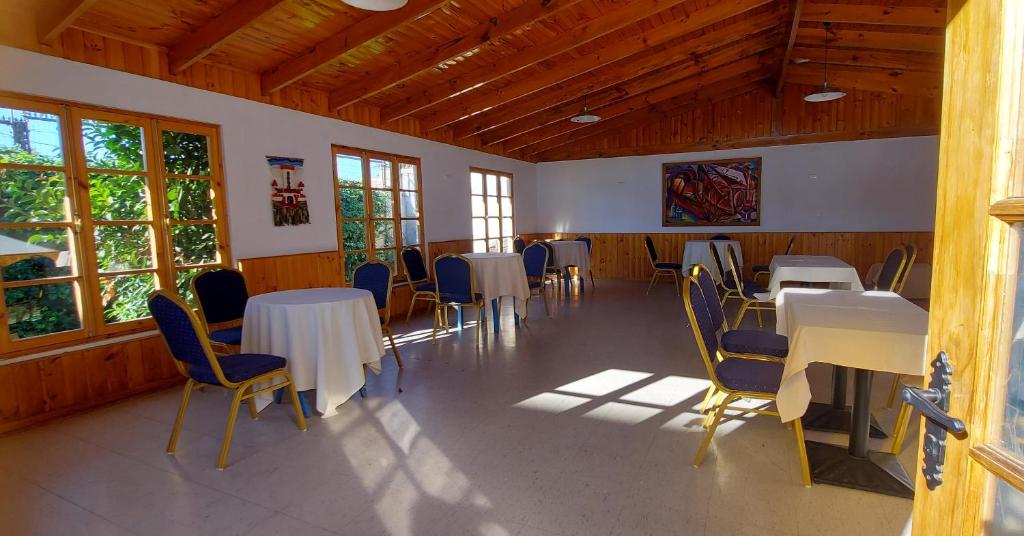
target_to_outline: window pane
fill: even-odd
[[[63,154],[60,121],[59,117],[51,114],[0,107],[0,162],[41,165],[63,166]]]
[[[185,179],[167,179],[167,200],[171,220],[209,220],[213,218],[212,182],[207,180]]]
[[[146,181],[144,177],[138,176],[89,174],[89,194],[93,219],[98,220],[143,220],[148,219],[146,192]]]
[[[500,176],[500,195],[506,197],[511,196],[511,178],[507,176]]]
[[[493,217],[499,216],[499,202],[497,197],[487,196],[486,200],[487,204],[487,215]]]
[[[378,250],[376,253],[377,260],[378,259],[391,267],[393,275],[397,273],[396,262],[396,251],[393,249],[386,249],[384,250]]]
[[[396,246],[394,221],[374,220],[374,243],[376,248],[388,248]]]
[[[489,173],[486,177],[486,191],[487,195],[492,196],[498,196],[497,177]]]
[[[501,198],[500,202],[501,206],[502,215],[509,216],[513,214],[512,199],[510,198]]]
[[[171,225],[172,240],[176,265],[204,264],[216,262],[217,258],[217,247],[216,226],[212,224],[201,224],[197,225]]]
[[[416,165],[405,163],[399,163],[399,175],[400,179],[399,188],[405,190],[416,190],[418,187],[417,174]]]
[[[400,194],[400,215],[404,218],[415,218],[419,216],[418,196],[416,192],[408,192],[402,191]]]
[[[1019,460],[1024,460],[1024,249],[1022,249],[1018,259],[1016,289],[1012,330],[1013,339],[1010,346],[1009,361],[1007,365],[1006,392],[1005,399],[999,402],[1003,407],[1003,421],[999,445]],[[1024,226],[1018,224],[1014,226],[1019,239],[1024,239]]]
[[[514,252],[513,239],[508,237],[501,239],[502,245],[502,251],[507,252]]]
[[[513,222],[512,218],[502,218],[502,231],[501,236],[513,236]]]
[[[493,252],[499,252],[501,247],[500,239],[489,239],[488,242],[488,251]]]
[[[484,194],[483,185],[483,178],[482,174],[475,172],[471,172],[471,194],[480,195]]]
[[[393,192],[389,191],[385,191],[373,190],[372,193],[374,217],[381,218],[389,218],[394,216],[394,203]]]
[[[475,195],[471,196],[472,216],[477,217],[482,217],[486,215],[484,197]]]
[[[348,218],[364,218],[366,215],[365,200],[365,192],[360,189],[340,188],[341,212],[343,217]]]
[[[420,225],[418,220],[402,220],[402,228],[403,244],[404,246],[417,245],[420,243],[419,235],[420,229]]]
[[[352,281],[352,274],[355,268],[367,260],[368,258],[366,253],[348,253],[345,255],[345,259],[346,281]]]
[[[100,278],[100,294],[106,323],[120,322],[148,317],[147,297],[155,288],[155,279],[153,274],[147,273],[104,278]]]
[[[486,238],[486,224],[484,218],[472,218],[473,234],[473,238],[476,239]]]
[[[342,223],[343,240],[344,250],[362,250],[367,248],[366,231],[366,226],[365,222],[347,221]]]
[[[0,229],[0,277],[5,281],[24,281],[52,277],[56,277],[73,275],[69,244],[70,237],[67,229],[24,228],[14,229]]]
[[[107,272],[146,268],[152,267],[151,257],[150,226],[146,225],[123,226],[117,225],[101,225],[94,228],[97,265],[101,272]]]
[[[369,163],[370,175],[370,185],[374,188],[389,188],[392,186],[391,173],[391,162],[382,160],[370,159]]]
[[[479,253],[487,251],[487,244],[486,240],[474,240],[473,245],[473,252]]]
[[[203,268],[192,268],[183,270],[177,271],[176,276],[176,283],[179,296],[189,304],[195,306],[194,297],[191,290],[191,283],[194,278]]]
[[[66,183],[63,172],[44,172],[21,170],[5,169],[0,171],[0,223],[18,223],[68,221],[65,211]]]
[[[500,220],[497,218],[488,218],[487,222],[488,224],[488,237],[500,237]]]
[[[94,120],[82,120],[82,141],[85,153],[86,165],[91,168],[115,169],[120,170],[145,170],[144,161],[142,134],[142,128],[137,126]]]
[[[3,293],[8,319],[8,327],[11,338],[15,340],[80,329],[82,326],[77,304],[77,295],[74,283],[57,283],[5,289]]]
[[[168,131],[163,131],[162,135],[164,162],[167,173],[176,174],[210,176],[210,171],[208,138],[204,135],[191,133]]]
[[[986,523],[986,533],[990,536],[1004,536],[1019,535],[1024,533],[1024,494],[995,475],[990,475],[990,479],[995,481],[994,500],[992,506],[991,520]]]
[[[358,157],[346,155],[337,155],[336,160],[337,178],[340,186],[359,187],[363,186],[363,178],[362,159]]]

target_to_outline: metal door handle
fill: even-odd
[[[945,351],[940,351],[931,363],[932,369],[928,390],[904,386],[901,397],[906,403],[920,411],[926,420],[922,448],[924,452],[922,470],[928,489],[933,490],[942,484],[947,433],[951,433],[960,440],[968,437],[965,423],[961,420],[948,415],[950,390],[952,379],[952,366]]]
[[[926,389],[904,386],[901,396],[908,404],[921,412],[923,416],[931,420],[955,436],[961,436],[966,434],[966,424],[961,420],[947,414],[938,404],[943,402],[948,395],[947,391],[932,388]]]

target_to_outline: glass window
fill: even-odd
[[[512,186],[512,176],[506,173],[484,170],[470,169],[471,197],[470,195],[474,252],[494,251],[513,252],[514,224]]]

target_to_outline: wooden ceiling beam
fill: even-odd
[[[53,4],[46,10],[39,13],[37,31],[39,42],[45,45],[51,45],[57,41],[60,36],[66,29],[74,24],[76,20],[93,6],[98,0],[65,0]]]
[[[460,37],[437,46],[400,63],[369,73],[358,82],[350,84],[345,88],[331,92],[328,101],[331,109],[337,109],[354,103],[400,84],[416,76],[420,73],[457,58],[487,44],[495,41],[517,30],[578,3],[581,0],[530,0],[525,4],[508,13],[491,19],[480,24]]]
[[[169,50],[168,57],[168,65],[171,73],[179,73],[209,54],[233,36],[247,27],[260,17],[286,1],[287,0],[240,0],[226,9],[203,26],[192,32]]]
[[[776,84],[774,90],[774,95],[781,95],[782,89],[785,83],[785,79],[787,70],[796,40],[800,24],[803,0],[790,0],[790,23],[788,33],[785,39],[785,47],[778,73],[776,77]]]
[[[890,69],[935,72],[942,72],[943,66],[943,58],[940,54],[899,51],[888,51],[861,49],[828,49],[828,65],[844,65]],[[796,46],[790,58],[791,63],[814,63],[823,64],[825,60],[825,49],[819,48]]]
[[[897,31],[893,28],[865,29],[859,25],[843,25],[836,23],[829,30],[829,49],[854,48],[861,48],[942,53],[944,49],[944,36],[940,33],[929,33],[909,31]],[[824,31],[820,23],[804,21],[797,32],[797,45],[822,46],[824,42]]]
[[[863,5],[824,3],[813,3],[806,6],[804,10],[803,19],[808,21],[821,22],[826,21],[844,23],[882,24],[916,26],[921,26],[935,28],[944,28],[946,23],[946,11],[945,7],[931,6],[873,5]]]
[[[683,14],[640,34],[584,56],[557,63],[554,67],[537,76],[528,77],[500,88],[482,88],[452,99],[441,108],[428,114],[418,115],[421,127],[430,130],[445,126],[484,110],[490,110],[516,99],[544,90],[576,76],[599,69],[613,69],[612,64],[631,56],[637,59],[643,52],[656,53],[657,46],[731,18],[741,21],[749,10],[771,3],[772,0],[743,0],[739,2],[724,2],[700,9],[689,14]],[[762,25],[753,31],[763,29],[765,24],[774,25],[778,23],[775,11],[754,17]],[[720,44],[734,39],[731,28],[711,34]],[[456,128],[456,136],[461,138],[479,132],[464,128]],[[679,61],[677,57],[664,62]],[[634,71],[630,76],[634,76],[639,73]]]
[[[590,94],[590,105],[601,105],[613,99],[626,97],[623,92],[629,81],[646,74],[670,66],[676,78],[701,70],[709,70],[718,66],[724,61],[734,61],[771,46],[776,38],[774,31],[778,19],[768,18],[762,22],[750,21],[728,27],[723,42],[723,35],[716,33],[682,41],[673,48],[664,47],[658,52],[636,54],[607,67],[595,76],[575,78],[543,93],[518,99],[496,108],[469,118],[453,125],[453,136],[460,140],[468,134],[480,132],[481,140],[485,145],[491,145],[525,132],[568,117],[577,112],[582,105],[580,98],[585,93]]]
[[[828,71],[829,84],[843,90],[856,89],[892,94],[903,94],[939,98],[942,93],[942,74],[922,71],[909,71],[840,65],[830,65]],[[817,64],[791,65],[790,82],[811,85],[820,85],[824,76],[823,66]]]
[[[397,10],[373,14],[319,43],[306,53],[286,61],[261,74],[261,89],[264,95],[271,93],[298,81],[324,66],[338,59],[354,49],[381,37],[395,28],[425,16],[447,2],[449,0],[410,0],[405,6]]]
[[[511,55],[504,56],[491,64],[461,74],[457,74],[430,88],[415,93],[381,110],[381,119],[386,122],[395,120],[415,113],[425,108],[479,87],[539,62],[645,19],[674,6],[684,0],[636,0],[584,23],[580,24],[572,30],[548,41],[534,45]],[[738,3],[746,0],[723,0],[730,3]]]

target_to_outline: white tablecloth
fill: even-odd
[[[696,264],[704,264],[709,270],[716,281],[721,282],[723,277],[718,272],[717,267],[710,252],[710,244],[715,244],[724,269],[729,272],[729,264],[727,246],[731,244],[736,252],[737,258],[742,269],[743,261],[742,252],[738,241],[732,240],[690,240],[685,243],[682,261],[683,273],[688,274],[690,268]]]
[[[475,281],[476,291],[482,294],[486,302],[505,296],[512,296],[516,298],[515,311],[521,316],[526,316],[526,302],[530,293],[524,263],[521,255],[517,253],[489,252],[487,253],[467,253],[463,255],[472,262]]]
[[[809,363],[819,362],[854,368],[911,375],[924,375],[927,367],[926,349],[929,313],[892,292],[860,292],[837,290],[789,288],[780,292],[776,298],[777,318],[777,333],[789,337],[789,348],[777,401],[777,405],[782,421],[789,421],[800,417],[806,412],[811,396],[805,372]]]
[[[585,243],[580,241],[550,241],[554,251],[554,264],[560,268],[571,265],[579,267],[579,274],[586,274],[590,269],[590,253]]]
[[[853,267],[839,259],[831,256],[791,255],[775,255],[772,260],[770,267],[769,295],[772,299],[780,292],[782,282],[794,282],[831,283],[833,288],[848,290],[863,291],[864,289],[857,273]]]
[[[336,415],[336,407],[356,393],[364,383],[364,363],[379,374],[381,358],[385,352],[377,309],[370,291],[348,288],[316,288],[268,293],[251,297],[246,307],[243,324],[242,352],[278,355],[288,359],[288,369],[299,391],[316,389],[316,409],[325,417]],[[268,397],[260,397],[261,408],[270,402]]]

